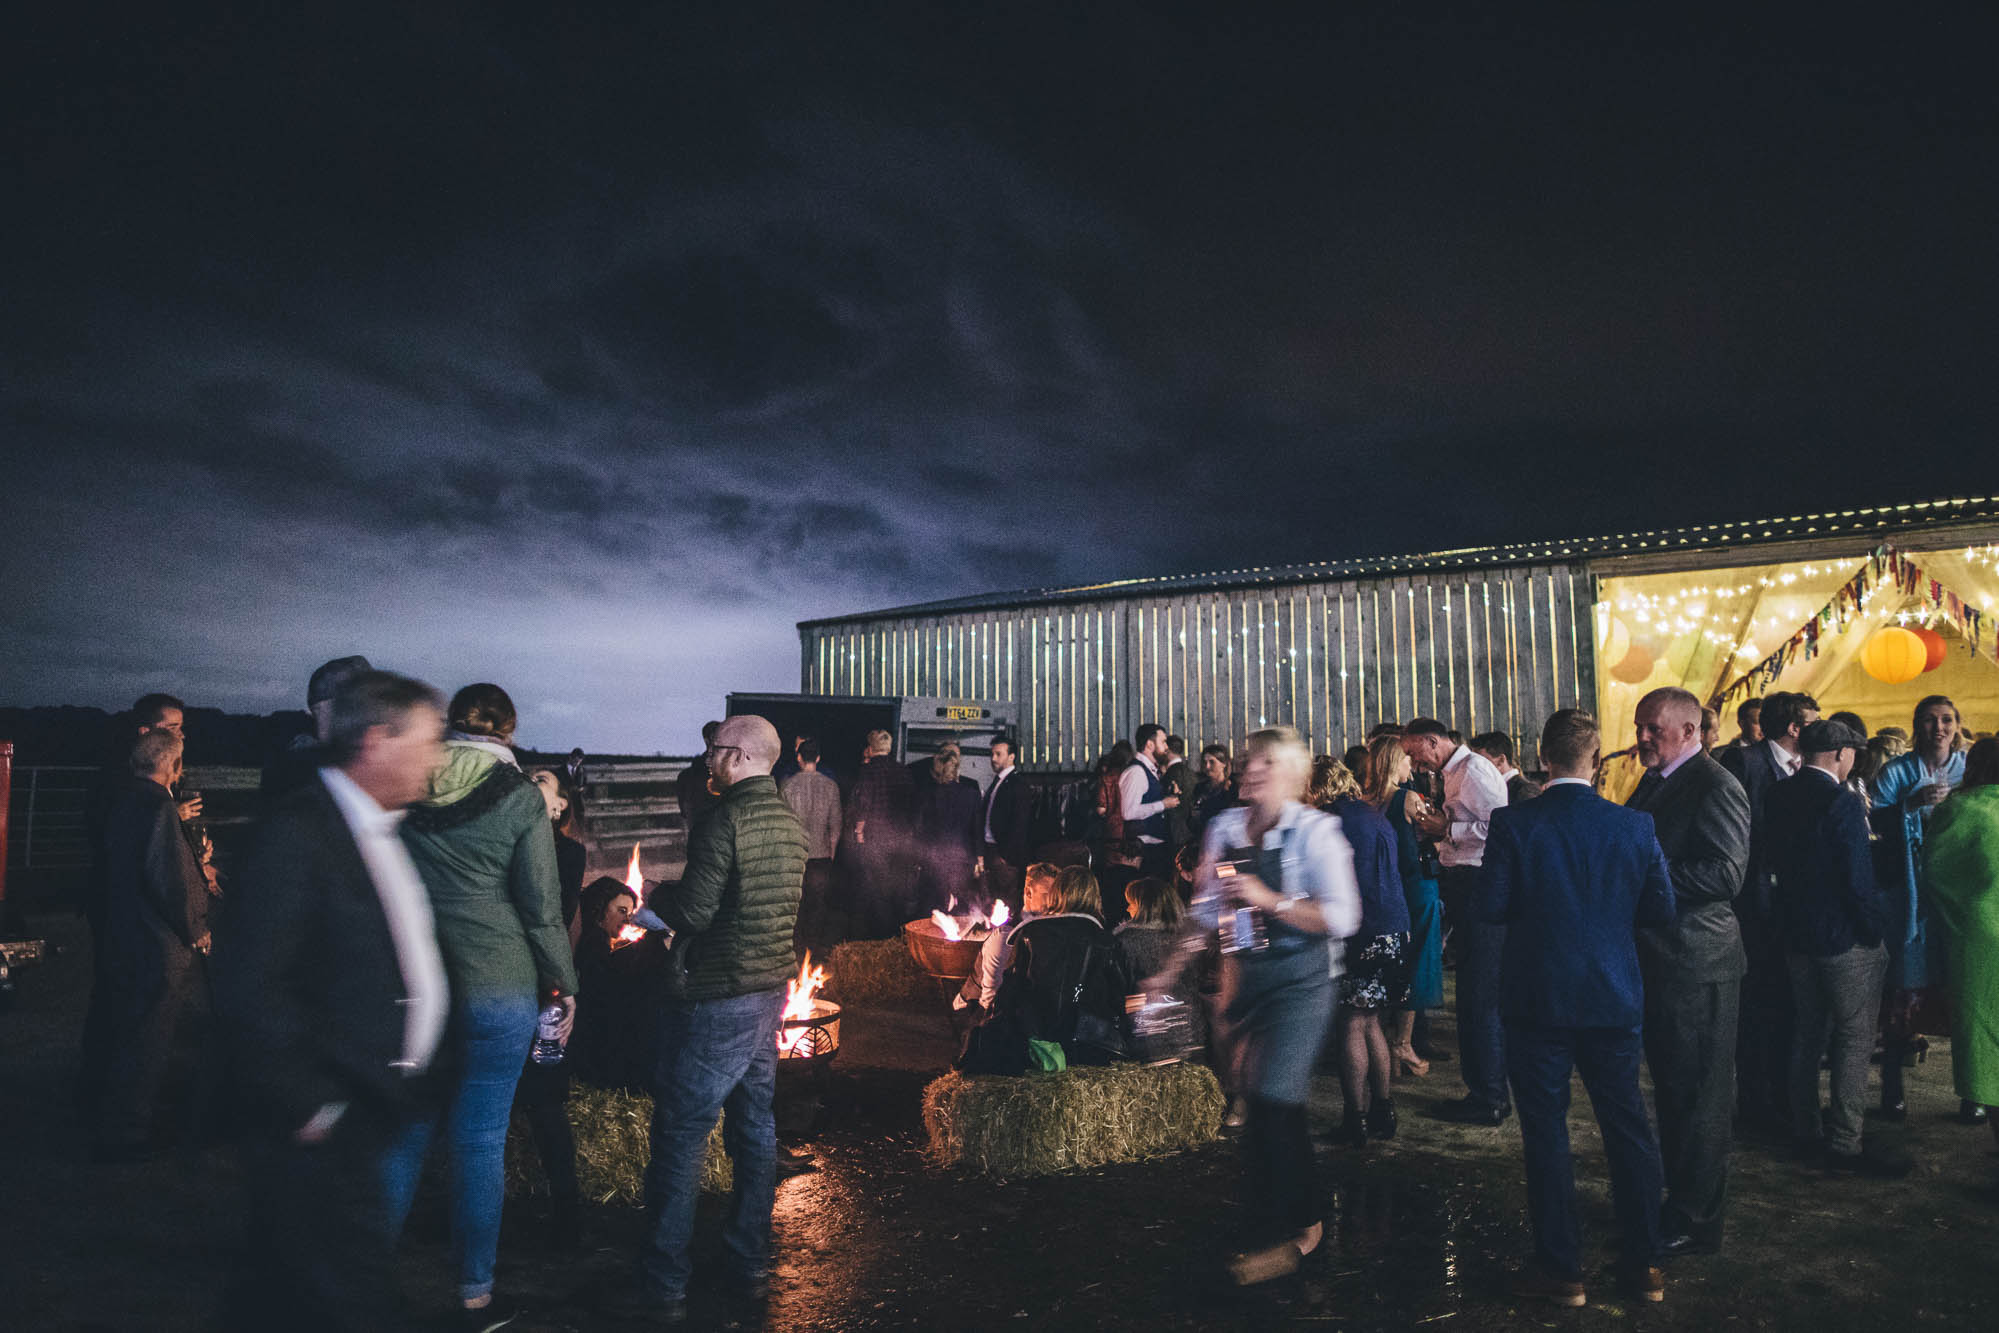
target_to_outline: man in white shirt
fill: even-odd
[[[1435,840],[1440,868],[1439,886],[1448,924],[1458,941],[1456,1009],[1461,1077],[1467,1090],[1465,1097],[1439,1113],[1451,1121],[1497,1126],[1511,1114],[1502,1023],[1499,1010],[1499,974],[1507,927],[1479,919],[1470,904],[1477,890],[1492,811],[1508,804],[1506,781],[1492,763],[1450,738],[1448,727],[1434,718],[1415,718],[1403,729],[1402,745],[1416,767],[1442,774],[1443,808],[1427,808],[1411,819],[1420,834]]]
[[[1179,797],[1167,791],[1162,780],[1161,763],[1169,753],[1167,732],[1157,723],[1143,723],[1134,734],[1135,761],[1119,777],[1120,804],[1127,842],[1136,839],[1142,875],[1170,878],[1172,867],[1166,813],[1179,807]]]
[[[426,893],[397,831],[403,809],[425,795],[430,777],[443,760],[444,700],[426,684],[371,670],[346,681],[334,698],[326,768],[275,808],[256,834],[215,957],[216,1008],[259,1133],[251,1149],[252,1254],[227,1318],[229,1328],[399,1328],[380,1180],[383,1151],[414,1119],[433,1113],[436,1097],[428,1073],[449,1013],[449,991]]]

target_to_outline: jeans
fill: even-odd
[[[654,1110],[645,1183],[649,1230],[639,1262],[647,1290],[664,1302],[683,1299],[691,1272],[690,1248],[706,1146],[718,1114],[724,1115],[723,1141],[733,1165],[734,1187],[725,1216],[723,1240],[734,1279],[750,1282],[765,1277],[776,1176],[776,1134],[773,1108],[776,1080],[775,1033],[784,1002],[782,989],[728,998],[666,1005],[661,1016],[653,1088]]]
[[[1801,1142],[1817,1139],[1822,1129],[1828,1150],[1849,1155],[1861,1151],[1863,1113],[1882,982],[1887,966],[1887,951],[1878,946],[1853,948],[1833,957],[1809,957],[1794,953],[1787,958],[1793,990],[1795,1021],[1789,1073],[1792,1133]],[[1831,1087],[1830,1111],[1822,1120],[1819,1096],[1821,1059],[1830,1037]]]
[[[477,996],[467,997],[456,1017],[459,1064],[444,1116],[450,1171],[451,1231],[458,1270],[460,1300],[473,1300],[491,1293],[504,1199],[504,1153],[506,1133],[517,1084],[534,1035],[538,1014],[536,999],[531,993]],[[399,1238],[415,1195],[436,1121],[426,1118],[410,1125],[392,1144],[382,1163],[382,1185],[388,1233],[392,1243]]]
[[[1569,1281],[1581,1278],[1581,1251],[1568,1127],[1572,1071],[1580,1073],[1600,1127],[1611,1174],[1614,1209],[1621,1232],[1623,1267],[1630,1272],[1653,1264],[1658,1257],[1662,1177],[1661,1161],[1639,1090],[1641,1040],[1638,1028],[1550,1028],[1508,1023],[1505,1047],[1521,1128],[1536,1258],[1547,1272]]]

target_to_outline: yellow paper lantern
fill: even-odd
[[[1928,650],[1922,639],[1908,629],[1890,625],[1870,635],[1861,652],[1861,664],[1868,674],[1878,681],[1889,684],[1902,684],[1916,679],[1927,668]]]
[[[1652,673],[1654,662],[1651,652],[1642,644],[1632,644],[1625,655],[1611,670],[1612,677],[1620,682],[1635,685],[1645,682]]]
[[[1630,628],[1622,619],[1600,607],[1598,613],[1599,627],[1597,661],[1615,666],[1623,660],[1631,646]]]

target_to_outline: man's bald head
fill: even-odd
[[[1676,687],[1661,687],[1648,693],[1638,702],[1635,718],[1637,745],[1640,759],[1646,768],[1657,771],[1674,765],[1690,752],[1699,748],[1703,709],[1699,699],[1689,691]]]
[[[781,739],[773,725],[764,718],[753,715],[738,715],[720,722],[709,748],[710,771],[724,788],[747,777],[769,775],[781,754]]]

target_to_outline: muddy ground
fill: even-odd
[[[1991,1241],[1999,1216],[1999,1155],[1988,1132],[1954,1124],[1945,1042],[1911,1075],[1907,1126],[1869,1128],[1901,1142],[1919,1162],[1915,1175],[1897,1182],[1829,1178],[1773,1149],[1738,1146],[1729,1244],[1723,1255],[1674,1263],[1663,1307],[1627,1307],[1606,1278],[1591,1284],[1591,1306],[1574,1312],[1516,1305],[1505,1296],[1504,1271],[1527,1245],[1517,1125],[1469,1130],[1426,1120],[1425,1112],[1459,1091],[1448,1064],[1397,1086],[1403,1133],[1390,1144],[1318,1154],[1329,1240],[1297,1276],[1244,1295],[1219,1280],[1238,1217],[1234,1147],[1226,1143],[1155,1162],[1040,1180],[993,1182],[923,1164],[919,1093],[950,1057],[949,1028],[940,1015],[853,1012],[813,1125],[792,1140],[816,1153],[820,1169],[779,1186],[773,1292],[764,1312],[738,1310],[706,1287],[692,1293],[696,1324],[793,1330],[948,1329],[1577,1328],[1999,1328],[1999,1263]],[[228,1148],[200,1148],[145,1166],[93,1166],[66,1101],[88,975],[88,946],[75,920],[51,915],[30,922],[66,951],[22,974],[16,1009],[0,1017],[0,1328],[12,1330],[171,1330],[204,1328],[234,1259],[241,1228],[241,1178]],[[501,1291],[529,1306],[523,1333],[641,1327],[608,1312],[610,1294],[627,1281],[641,1220],[629,1207],[586,1207],[579,1247],[564,1253],[547,1244],[533,1203],[511,1205],[500,1260]],[[413,1303],[443,1315],[450,1287],[441,1212],[429,1199],[414,1219],[401,1278]],[[1585,1109],[1573,1121],[1588,1244],[1607,1264],[1612,1225],[1599,1141]],[[1319,1129],[1337,1118],[1337,1083],[1323,1077],[1314,1103]],[[713,1244],[712,1204],[704,1205],[703,1243]]]

